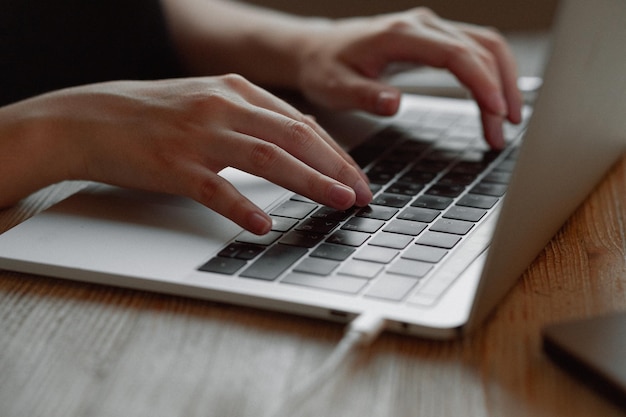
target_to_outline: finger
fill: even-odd
[[[501,78],[501,83],[508,106],[508,119],[513,123],[517,123],[521,122],[521,111],[523,104],[523,100],[522,95],[517,85],[517,67],[514,56],[507,44],[505,39],[500,35],[496,31],[481,27],[467,24],[459,24],[460,29],[478,42],[491,52],[497,60]]]
[[[351,156],[328,134],[324,128],[319,125],[313,117],[307,115],[304,120],[304,122],[311,126],[320,137],[336,152],[345,160],[351,165],[352,165],[365,183],[369,184],[369,180],[366,174]]]
[[[333,149],[346,161],[358,170],[359,174],[364,181],[368,182],[367,177],[358,165],[330,136],[314,119],[301,113],[299,110],[260,87],[253,84],[241,77],[234,76],[232,77],[227,77],[226,82],[232,87],[236,88],[247,102],[255,106],[273,111],[294,120],[307,124]]]
[[[498,115],[494,115],[488,112],[481,112],[481,118],[483,129],[485,139],[491,148],[495,150],[501,150],[506,146],[503,131],[503,117]]]
[[[184,189],[181,194],[188,195],[207,207],[230,219],[243,228],[253,233],[260,235],[267,233],[271,230],[272,222],[269,216],[262,210],[245,197],[228,181],[204,167],[197,165],[186,164],[183,169],[184,175],[178,186]]]
[[[363,63],[358,59],[345,66],[340,63],[326,68],[326,72],[322,76],[326,82],[316,83],[315,88],[307,93],[309,98],[329,108],[338,110],[357,109],[384,116],[394,115],[399,109],[401,98],[401,94],[398,89],[381,83],[375,79],[378,75],[379,70],[371,71],[365,68]],[[349,66],[354,65],[354,69]]]
[[[430,14],[419,13],[414,16],[418,23],[410,23],[404,20],[402,25],[374,39],[363,52],[369,57],[362,61],[372,68],[358,67],[364,74],[375,73],[384,67],[388,62],[413,62],[450,70],[465,86],[470,89],[481,108],[494,114],[506,115],[508,111],[501,85],[501,79],[497,61],[490,51],[452,25]],[[369,51],[379,51],[376,60]]]
[[[307,167],[307,173],[318,172],[352,188],[356,194],[355,204],[362,206],[368,204],[372,197],[371,192],[362,172],[351,158],[317,125],[311,126],[309,120],[301,122],[265,109],[257,108],[247,110],[245,117],[238,119],[246,122],[233,124],[233,130],[251,138],[257,138],[275,145],[279,149],[266,149],[259,143],[241,142],[237,144],[229,143],[229,148],[243,149],[239,146],[254,146],[256,154],[248,154],[240,164],[247,159],[258,159],[252,164],[241,165],[241,169],[249,170],[253,168],[255,173],[297,192],[303,193],[302,183],[297,181],[297,178],[303,176],[300,165]],[[328,191],[317,189],[313,194],[315,200],[337,207],[338,201],[330,202]],[[219,149],[213,149],[212,152],[217,153],[224,152]],[[274,170],[270,172],[263,172],[264,168]],[[297,166],[293,165],[294,161],[302,162]],[[287,155],[282,155],[279,150],[284,150]],[[239,136],[230,139],[239,141]],[[315,181],[313,177],[309,177],[309,181]],[[229,156],[223,155],[223,159]]]
[[[353,175],[357,180],[357,185],[351,187],[318,171],[292,155],[276,144],[253,137],[231,131],[226,137],[231,149],[237,149],[237,152],[222,151],[218,156],[228,165],[262,177],[283,187],[331,207],[344,210],[358,204],[356,188],[362,193],[369,192],[369,188],[358,176],[355,171]],[[349,170],[354,171],[352,167],[344,163],[345,167]]]
[[[404,31],[397,35],[405,41],[398,40],[398,45],[404,45],[393,51],[393,59],[406,60],[448,69],[466,86],[470,89],[481,110],[485,138],[492,147],[500,149],[505,145],[502,136],[502,120],[510,113],[502,84],[502,77],[498,61],[490,51],[449,24],[436,19],[427,25],[418,33],[411,31]],[[406,45],[414,45],[414,48],[406,48]],[[515,100],[512,107],[516,107]]]

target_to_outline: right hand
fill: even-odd
[[[365,176],[355,163],[313,119],[303,114],[288,104],[239,76],[226,76],[145,82],[129,81],[104,83],[62,90],[17,103],[0,109],[0,155],[9,149],[14,156],[0,171],[12,184],[0,184],[1,204],[14,202],[41,187],[65,179],[86,179],[120,186],[189,196],[252,232],[262,235],[271,229],[270,217],[216,173],[229,166],[254,174],[321,203],[339,209],[367,205],[372,197]],[[34,166],[40,167],[35,178],[30,172]]]

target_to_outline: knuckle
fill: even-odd
[[[382,42],[393,41],[395,36],[399,33],[403,33],[415,30],[416,26],[435,26],[440,19],[440,17],[433,11],[426,7],[417,7],[406,13],[400,13],[391,15],[388,19],[383,20],[382,24],[374,37]]]
[[[209,110],[221,108],[229,104],[229,100],[221,92],[213,90],[208,91],[198,91],[189,93],[185,95],[186,110],[190,112],[191,116],[198,113],[203,114]]]
[[[452,40],[447,44],[448,54],[451,60],[461,59],[464,60],[470,57],[475,53],[474,48],[467,43],[463,42],[459,40]]]
[[[228,86],[235,89],[243,88],[247,88],[250,84],[249,80],[238,74],[229,73],[231,74],[225,74],[220,77],[223,83]]]
[[[427,7],[418,7],[414,9],[413,10],[413,16],[420,21],[425,22],[431,22],[434,20],[438,19],[439,17],[433,10]]]
[[[396,16],[392,19],[390,19],[383,24],[378,32],[378,37],[383,37],[400,32],[404,31],[409,30],[413,27],[413,23],[409,17],[403,15],[401,16]]]
[[[319,194],[321,189],[320,185],[325,182],[324,176],[317,172],[313,172],[309,174],[304,178],[305,187],[306,185],[306,190],[309,190],[315,194]]]
[[[198,180],[196,189],[197,195],[197,200],[208,207],[213,207],[219,195],[221,187],[221,184],[218,178],[211,176]]]
[[[504,36],[498,29],[490,27],[488,29],[487,27],[482,30],[484,41],[486,45],[492,48],[499,49],[505,47],[507,42]]]
[[[279,160],[283,152],[281,148],[274,144],[266,142],[258,142],[253,147],[251,153],[251,161],[256,170],[261,171],[271,169]]]
[[[295,120],[289,120],[287,128],[291,141],[298,149],[306,151],[312,147],[315,141],[315,134],[312,128],[307,124],[303,122]]]
[[[353,175],[354,168],[345,161],[341,159],[336,163],[334,171],[335,173],[335,178],[341,179],[344,178],[349,178]]]

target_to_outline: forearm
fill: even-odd
[[[298,17],[260,8],[234,1],[210,0],[162,0],[170,32],[185,67],[194,75],[238,73],[256,83],[268,86],[292,88],[297,87],[300,61],[300,52],[305,48],[306,44],[317,32],[326,28],[328,22],[323,19]]]
[[[68,170],[72,165],[69,161],[75,154],[68,148],[62,136],[54,137],[54,123],[44,122],[39,113],[34,109],[29,108],[29,101],[0,108],[0,208],[9,206],[14,204],[31,193],[43,187],[66,179],[70,176]]]

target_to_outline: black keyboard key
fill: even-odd
[[[471,189],[470,192],[474,194],[486,195],[491,196],[500,197],[505,194],[507,189],[507,185],[501,184],[491,183],[485,182],[481,182]]]
[[[388,224],[382,231],[390,233],[406,235],[411,236],[417,236],[427,227],[426,223],[416,221],[399,219],[395,219]]]
[[[324,276],[331,274],[333,270],[337,268],[340,264],[340,262],[321,258],[309,257],[302,260],[294,269],[295,272],[305,273]]]
[[[331,260],[342,261],[348,258],[351,254],[355,252],[354,248],[346,246],[335,245],[326,243],[323,243],[316,248],[309,256],[322,258]]]
[[[377,171],[373,172],[367,172],[367,176],[370,181],[370,183],[378,185],[383,185],[387,183],[392,180],[395,176],[396,172],[382,171]]]
[[[417,198],[410,206],[439,210],[445,210],[454,200],[453,198],[440,196],[424,195]]]
[[[478,222],[487,212],[487,210],[474,208],[470,207],[464,207],[456,205],[448,210],[443,216],[445,218],[468,221],[473,222]]]
[[[294,230],[286,234],[279,242],[284,245],[296,246],[304,248],[311,248],[315,246],[324,239],[325,235],[321,233],[310,233],[298,230]]]
[[[286,201],[276,208],[270,213],[272,215],[297,219],[302,219],[304,218],[315,209],[317,208],[317,205],[305,202],[290,200]]]
[[[497,197],[473,194],[465,194],[457,203],[457,205],[482,209],[489,209],[493,207],[497,203],[498,199]]]
[[[232,243],[222,250],[218,255],[220,257],[227,257],[240,259],[245,260],[249,260],[253,259],[266,248],[262,246],[240,243]]]
[[[419,239],[418,237],[417,243],[428,246],[432,246],[447,249],[452,249],[461,239],[461,237],[456,235],[436,232],[426,231]]]
[[[376,264],[371,262],[355,260],[350,260],[343,265],[337,272],[342,275],[347,275],[356,277],[368,279],[372,279],[376,277],[383,269],[383,265]]]
[[[487,176],[485,176],[483,180],[486,182],[489,182],[503,184],[508,184],[510,181],[512,174],[508,172],[495,171],[491,171]]]
[[[218,257],[234,258],[237,254],[242,246],[246,245],[247,244],[234,243],[229,245],[218,253]]]
[[[458,235],[465,235],[471,230],[475,223],[458,220],[442,218],[436,221],[432,226],[430,230],[438,232],[448,233]]]
[[[401,250],[405,248],[412,242],[413,238],[411,235],[406,235],[394,233],[383,232],[378,234],[368,241],[368,245],[378,246]],[[411,222],[411,224],[419,224],[415,222]]]
[[[372,193],[372,195],[376,195],[377,193],[383,189],[384,185],[379,184],[375,184],[370,182],[369,187],[369,188]]]
[[[475,179],[477,175],[470,174],[450,172],[443,176],[438,182],[438,184],[449,185],[457,185],[466,186],[472,183]]]
[[[247,262],[241,259],[220,257],[215,257],[200,267],[198,271],[207,272],[211,272],[223,274],[232,275],[244,266],[245,266]]]
[[[374,147],[362,146],[355,149],[349,153],[355,161],[360,167],[364,168],[372,162],[378,157],[379,157],[381,152],[386,149],[382,147]]]
[[[309,199],[309,198],[299,194],[293,194],[295,195],[291,196],[290,200],[296,201],[309,203],[312,204],[318,204],[313,200]]]
[[[457,197],[465,191],[465,186],[456,184],[437,183],[429,188],[426,192],[426,194],[437,196],[449,197],[452,198]]]
[[[257,235],[247,231],[244,231],[236,237],[235,241],[242,243],[246,243],[256,245],[269,246],[281,237],[282,233],[275,231],[271,231],[263,235]]]
[[[466,161],[461,161],[452,168],[450,172],[457,174],[463,174],[476,176],[485,170],[489,163],[484,162]]]
[[[318,218],[309,218],[301,223],[295,230],[311,233],[318,234],[328,234],[337,227],[339,223],[337,221],[329,220]]]
[[[410,259],[423,262],[433,263],[437,263],[443,259],[448,252],[446,249],[435,247],[416,244],[410,247],[402,256],[402,258]]]
[[[250,278],[265,280],[274,280],[278,277],[299,259],[306,254],[307,250],[304,248],[286,245],[278,244],[269,249],[250,266],[242,272],[240,276]]]
[[[404,182],[416,184],[427,184],[431,182],[437,175],[437,173],[427,172],[422,171],[418,170],[411,170],[399,178],[399,181]]]
[[[371,262],[382,264],[387,264],[391,262],[399,253],[399,251],[394,249],[370,245],[366,245],[366,246],[357,252],[353,258],[356,259]]]
[[[406,259],[400,259],[392,265],[387,271],[391,274],[395,274],[417,278],[421,278],[425,276],[432,270],[433,266],[432,264]]]
[[[397,218],[400,219],[419,222],[428,223],[432,222],[440,213],[440,211],[436,210],[417,207],[408,207],[399,214]]]
[[[389,220],[398,213],[398,209],[382,206],[366,206],[359,211],[356,216],[361,217],[388,221]]]
[[[346,246],[357,247],[361,246],[366,241],[370,238],[370,234],[359,232],[344,230],[338,230],[333,233],[327,240],[328,243],[333,243]]]
[[[450,163],[449,161],[433,160],[420,160],[414,166],[413,170],[420,172],[424,172],[434,174],[440,173],[448,167]]]
[[[428,161],[432,161],[445,162],[449,163],[455,160],[459,157],[459,152],[447,149],[436,149],[429,154],[427,158]]]
[[[398,181],[391,185],[385,189],[385,193],[400,194],[402,195],[413,196],[417,195],[424,187],[424,184],[406,182],[402,182]]]
[[[344,224],[340,229],[359,232],[369,233],[372,234],[379,230],[385,223],[385,222],[381,220],[373,219],[358,217],[354,217]]]
[[[514,169],[516,162],[515,160],[511,159],[506,159],[497,165],[495,169],[497,171],[512,173]]]
[[[346,210],[338,210],[328,207],[322,207],[314,213],[313,213],[311,217],[316,218],[324,219],[328,220],[341,221],[345,220],[353,214],[355,209],[351,208]]]
[[[272,220],[272,226],[271,230],[281,232],[285,232],[289,230],[295,226],[299,220],[285,217],[271,216]]]
[[[365,167],[371,163],[392,146],[401,138],[405,131],[396,127],[391,126],[378,132],[351,151],[350,154],[360,167]]]
[[[414,138],[409,138],[409,139],[400,144],[395,151],[401,155],[407,155],[413,158],[417,157],[425,151],[430,148],[432,144],[430,142]]]
[[[406,195],[392,194],[386,193],[382,193],[373,199],[371,204],[376,205],[392,207],[399,208],[403,207],[411,201],[411,197]]]

